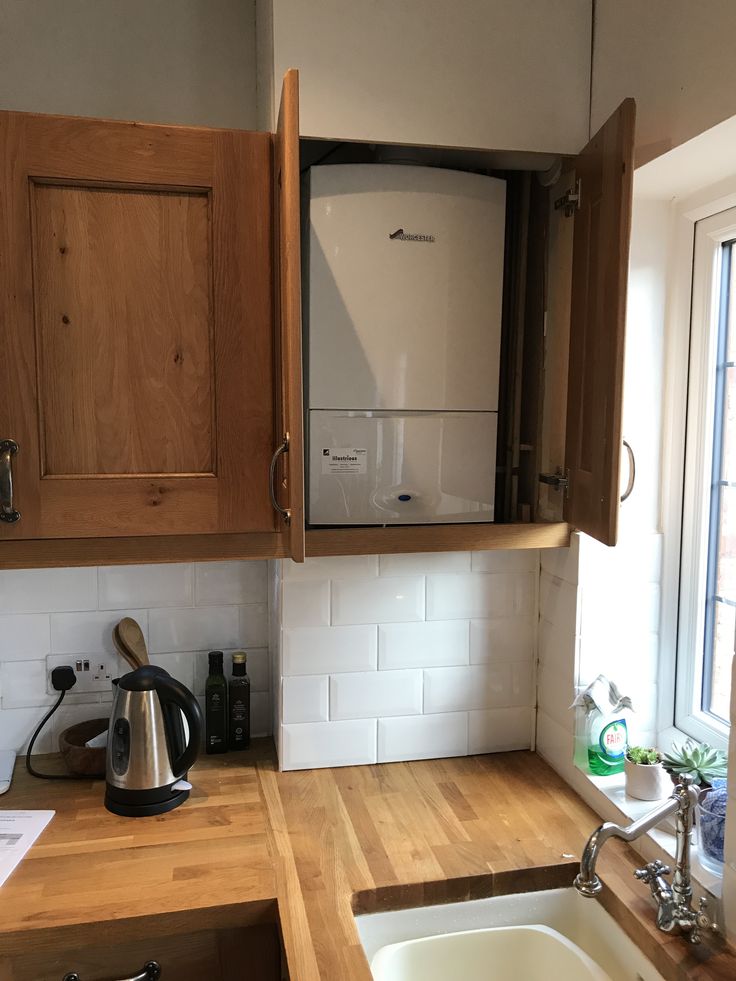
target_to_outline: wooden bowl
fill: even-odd
[[[90,777],[104,777],[106,770],[106,747],[90,748],[85,745],[87,741],[105,731],[109,725],[109,718],[100,718],[85,721],[74,725],[63,731],[59,737],[59,750],[70,773],[81,776]]]

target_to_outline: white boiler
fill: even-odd
[[[309,174],[306,299],[308,443],[308,521],[318,525],[354,525],[493,521],[505,226],[506,182],[492,177],[426,167],[376,164],[312,166]]]

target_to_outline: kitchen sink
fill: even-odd
[[[599,903],[579,896],[573,887],[492,897],[484,899],[356,916],[357,926],[375,981],[488,981],[540,981],[555,978],[582,981],[664,981],[657,970]]]

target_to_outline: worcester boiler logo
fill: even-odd
[[[390,240],[404,241],[423,242],[434,243],[436,240],[434,235],[406,233],[403,228],[399,228],[388,236]]]

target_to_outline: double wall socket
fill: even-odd
[[[51,682],[51,673],[54,668],[65,665],[70,665],[74,670],[77,682],[71,690],[69,694],[96,693],[110,692],[112,688],[112,679],[117,676],[118,672],[117,662],[114,656],[102,653],[97,655],[53,655],[47,656],[47,690],[49,694],[56,694]]]

